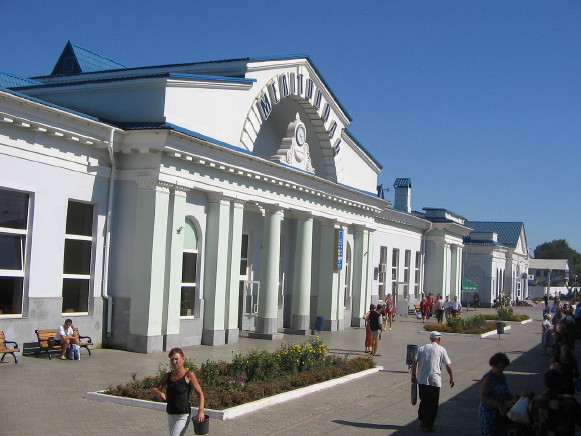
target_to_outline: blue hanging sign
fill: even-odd
[[[340,228],[341,229],[335,229],[335,242],[336,264],[336,270],[341,270],[343,267],[343,258],[344,236],[344,229]]]

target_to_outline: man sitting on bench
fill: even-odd
[[[74,333],[71,319],[65,319],[64,325],[60,325],[55,336],[55,345],[61,345],[61,359],[66,361],[66,351],[69,344],[75,344],[80,345],[79,338],[74,336]]]

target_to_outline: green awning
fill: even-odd
[[[467,292],[477,292],[477,285],[471,281],[467,278],[463,276],[461,279],[461,285],[462,291]]]

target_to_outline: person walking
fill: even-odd
[[[366,336],[365,337],[365,353],[373,353],[373,341],[370,328],[369,316],[372,311],[373,313],[376,309],[376,306],[372,303],[369,308],[369,311],[362,317],[365,321]]]
[[[462,306],[460,301],[458,301],[458,297],[456,296],[454,296],[451,305],[450,310],[451,308],[451,316],[455,316],[460,314],[462,311]]]
[[[444,365],[449,375],[450,388],[454,388],[454,379],[451,361],[448,356],[446,349],[440,345],[441,339],[441,334],[435,330],[430,333],[430,343],[424,345],[419,348],[417,356],[413,360],[412,364],[411,379],[411,383],[418,383],[419,395],[420,402],[418,410],[418,418],[421,423],[421,427],[424,432],[432,432],[438,409],[439,399],[441,384],[441,366]]]
[[[427,300],[423,295],[419,305],[421,316],[422,322],[425,323],[425,321],[429,313],[430,309],[429,300]]]
[[[484,375],[481,381],[480,392],[480,404],[478,410],[481,432],[481,436],[505,436],[507,431],[506,425],[507,421],[505,417],[509,409],[507,404],[513,397],[509,389],[504,373],[505,368],[510,364],[510,360],[505,353],[498,352],[489,359],[490,370]]]
[[[198,397],[199,402],[196,420],[199,423],[205,421],[204,406],[204,394],[196,376],[192,371],[188,370],[184,367],[185,360],[183,351],[179,348],[173,348],[168,354],[173,370],[167,373],[153,386],[151,390],[156,397],[162,401],[167,402],[166,411],[168,415],[169,436],[184,436],[188,426],[191,412],[190,396],[192,389]],[[165,393],[160,390],[164,385],[167,388]]]
[[[370,311],[368,319],[370,325],[370,329],[372,340],[372,356],[381,356],[377,353],[378,345],[379,341],[381,337],[382,325],[382,314],[381,316],[382,305],[379,303],[374,311]]]
[[[385,300],[385,311],[387,315],[387,320],[389,323],[389,330],[393,329],[392,328],[392,323],[394,320],[394,308],[392,296],[391,294],[388,294]]]
[[[445,314],[446,320],[450,318],[451,312],[452,303],[449,299],[449,296],[445,296],[444,307]]]
[[[442,297],[441,295],[438,295],[436,302],[436,313],[437,323],[439,324],[443,324],[445,306],[445,302]]]

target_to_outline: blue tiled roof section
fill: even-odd
[[[25,78],[20,77],[12,74],[0,71],[0,88],[8,88],[24,86],[38,85],[43,83],[37,81]]]
[[[407,187],[411,188],[412,187],[411,182],[411,178],[396,178],[396,179],[393,186],[394,188],[403,187]]]
[[[51,75],[63,75],[112,70],[121,69],[125,69],[125,66],[113,60],[95,53],[82,47],[75,45],[68,41],[52,71]]]
[[[127,67],[113,60],[100,55],[77,45],[71,44],[82,72],[88,72],[109,70],[116,69],[123,69]]]
[[[475,232],[493,232],[498,234],[498,243],[505,246],[511,247],[515,247],[518,242],[519,238],[524,227],[524,222],[493,222],[471,221],[466,221],[465,226],[474,229]],[[471,242],[468,234],[467,242]]]

